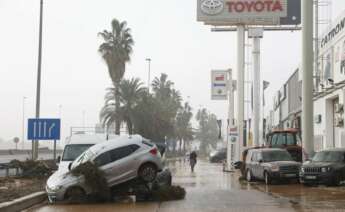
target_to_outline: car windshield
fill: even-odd
[[[274,148],[275,146],[292,145],[296,145],[296,143],[297,143],[295,138],[296,138],[294,134],[290,133],[277,133],[272,136],[272,142],[271,144]]]
[[[312,161],[317,162],[343,162],[344,160],[344,152],[328,151],[323,151],[315,154]]]
[[[90,160],[94,155],[94,153],[90,150],[88,150],[86,151],[80,155],[77,159],[73,161],[72,168],[72,169],[83,163],[84,163]]]
[[[86,150],[94,144],[69,144],[71,145],[66,145],[64,151],[62,159],[62,161],[73,161],[78,157]]]
[[[289,153],[285,151],[267,151],[262,153],[263,157],[263,161],[265,162],[282,161],[293,161],[293,160]]]

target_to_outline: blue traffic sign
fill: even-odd
[[[29,119],[28,122],[28,140],[60,140],[60,132],[61,120],[59,119]]]

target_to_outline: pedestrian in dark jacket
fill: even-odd
[[[197,162],[197,155],[195,151],[192,151],[190,154],[189,159],[190,161],[191,171],[194,172],[194,168]]]

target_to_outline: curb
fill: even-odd
[[[28,208],[43,201],[47,198],[46,192],[42,191],[41,192],[37,192],[20,198],[10,201],[2,203],[0,203],[0,211],[3,212],[14,212],[23,210]]]

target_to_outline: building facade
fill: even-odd
[[[345,147],[344,109],[345,97],[345,10],[321,36],[319,48],[318,65],[314,70],[314,124],[314,146],[316,151],[328,148],[339,147]],[[283,85],[284,89],[280,89],[274,98],[275,105],[270,115],[271,125],[272,128],[301,128],[301,105],[302,101],[301,94],[302,87],[301,74],[303,70],[297,69],[287,82]]]

